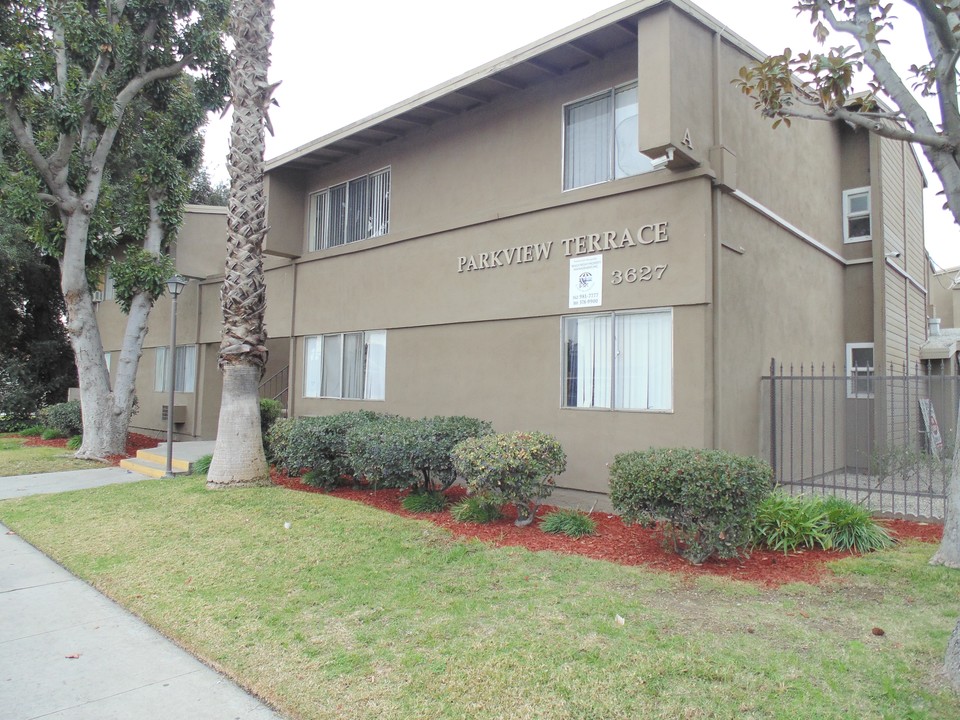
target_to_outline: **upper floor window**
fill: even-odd
[[[847,343],[846,348],[846,362],[848,379],[847,390],[847,397],[853,398],[858,397],[866,398],[873,397],[874,353],[874,343]]]
[[[653,170],[651,160],[639,152],[637,83],[633,82],[564,106],[564,191],[643,173]]]
[[[176,346],[174,374],[174,392],[191,393],[195,392],[197,369],[197,345]],[[155,392],[169,392],[168,379],[169,375],[168,356],[168,347],[161,346],[156,348],[155,378]]]
[[[329,334],[305,338],[304,371],[304,396],[345,399],[383,400],[385,396],[386,331],[373,331]]]
[[[844,243],[851,243],[869,241],[871,237],[871,195],[869,187],[843,190],[844,233]]]
[[[386,168],[377,172],[362,176],[310,195],[309,249],[312,251],[334,247],[364,239],[385,235],[389,228],[390,168]]]
[[[609,408],[627,410],[672,410],[672,309],[571,316],[563,319],[565,369],[564,378],[564,406],[574,408]]]

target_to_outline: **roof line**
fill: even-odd
[[[563,44],[580,38],[594,31],[663,5],[672,5],[715,32],[720,33],[729,41],[747,53],[759,59],[765,56],[760,50],[734,33],[700,8],[686,0],[628,0],[607,9],[478,67],[326,135],[295,148],[267,161],[266,170],[272,170],[330,144],[393,118],[405,112],[455,92],[483,79],[536,57]]]

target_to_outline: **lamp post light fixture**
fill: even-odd
[[[175,274],[166,281],[167,288],[172,298],[171,315],[171,328],[170,341],[167,356],[167,380],[168,390],[166,466],[165,471],[167,477],[172,477],[174,414],[175,390],[175,370],[177,303],[178,297],[188,282],[188,280],[179,274]]]

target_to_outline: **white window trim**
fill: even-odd
[[[591,313],[580,313],[561,316],[561,389],[560,406],[562,410],[616,412],[656,414],[674,414],[676,376],[675,369],[675,315],[673,306],[632,310]],[[565,342],[565,328],[566,320],[572,318],[584,318],[606,316],[611,318],[611,347],[616,349],[616,318],[620,316],[670,312],[670,373],[669,408],[623,408],[614,406],[617,394],[616,359],[617,351],[611,352],[610,363],[611,382],[609,407],[581,407],[568,405],[566,381],[567,360]]]
[[[843,191],[842,196],[843,222],[843,235],[845,244],[850,244],[870,241],[872,237],[873,220],[872,215],[872,195],[870,186],[854,188]],[[850,236],[849,231],[850,219],[859,217],[867,217],[870,221],[870,234],[863,236]],[[849,209],[850,202],[850,198],[855,195],[860,195],[866,193],[867,203],[867,211],[860,213],[852,214]]]
[[[390,233],[390,220],[392,185],[392,165],[336,183],[308,195],[307,248],[310,253],[347,245],[363,240],[384,236]],[[345,202],[349,208],[349,189],[352,183],[362,179],[366,181],[367,202],[368,214],[372,213],[370,187],[373,178],[385,175],[389,178],[386,194],[383,200],[386,206],[386,221],[383,231],[364,235],[364,237],[348,240],[350,219],[349,212],[345,211],[344,218],[344,242],[330,247],[326,233],[327,219],[331,210],[329,196],[330,190],[343,186],[346,190]],[[317,202],[320,196],[325,197],[323,218],[318,217],[316,210]]]
[[[370,388],[367,386],[368,374],[368,367],[366,357],[362,371],[362,398],[346,398],[342,396],[343,390],[343,381],[342,377],[346,347],[345,336],[358,333],[362,334],[362,341],[365,349],[367,345],[367,335],[373,333],[382,333],[384,337],[384,349],[386,345],[386,330],[373,329],[373,330],[343,332],[339,333],[325,333],[316,335],[304,336],[302,357],[304,370],[302,376],[301,397],[305,399],[342,400],[357,402],[384,402],[386,398],[385,385],[386,381],[384,368],[383,384],[384,388],[384,397],[378,398],[367,397]],[[323,395],[323,349],[324,337],[339,336],[341,345],[341,360],[340,364],[341,372],[340,395]],[[320,375],[317,380],[318,394],[308,394],[308,369],[310,365],[309,352],[309,340],[315,340],[319,342],[319,347],[316,355],[319,359],[320,365],[317,371]]]
[[[856,381],[854,373],[855,369],[869,372],[869,377],[873,377],[875,373],[875,360],[870,366],[854,368],[853,361],[853,351],[856,349],[863,349],[867,348],[874,350],[876,345],[872,342],[862,343],[846,343],[846,374],[848,378],[846,386],[846,397],[850,399],[866,399],[875,397],[873,392],[858,392],[856,386]]]

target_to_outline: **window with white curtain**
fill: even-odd
[[[197,347],[194,345],[176,346],[174,374],[174,392],[191,393],[195,392],[197,369]],[[156,351],[155,374],[155,392],[169,392],[167,381],[169,370],[167,363],[168,353],[168,347],[157,347]]]
[[[364,239],[385,235],[389,230],[390,167],[371,174],[362,176],[310,195],[309,210],[309,250],[314,251],[334,247]]]
[[[338,333],[306,337],[304,353],[304,396],[345,399],[383,400],[385,396],[386,331],[367,331],[349,333]]]
[[[564,367],[564,406],[574,408],[602,408],[622,410],[649,410],[666,411],[672,409],[672,309],[571,316],[563,319]]]
[[[637,83],[633,82],[567,105],[564,109],[564,189],[568,190],[653,171],[651,160],[639,152]]]

